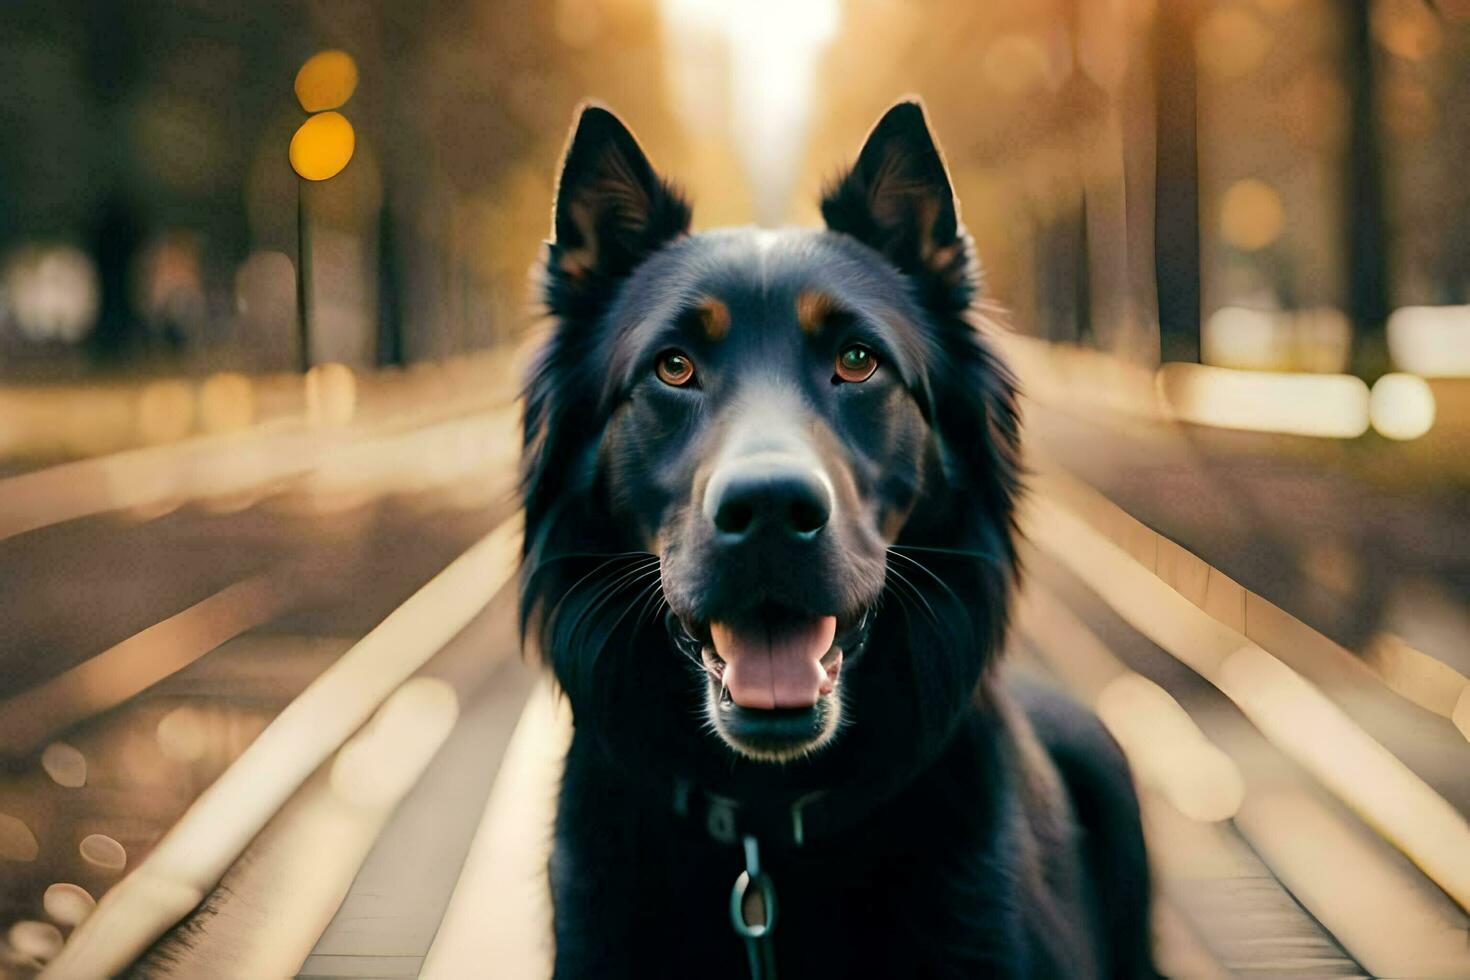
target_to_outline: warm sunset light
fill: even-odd
[[[227,4],[133,1],[0,5],[0,587],[0,980],[255,977],[749,978],[960,976],[1470,978],[1470,180],[1470,0],[590,0]]]

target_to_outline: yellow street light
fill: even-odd
[[[349,100],[354,92],[358,81],[358,69],[350,54],[340,50],[330,49],[316,53],[303,64],[296,77],[294,87],[297,98],[305,111],[312,113],[339,108]]]
[[[355,148],[355,133],[349,121],[338,112],[328,111],[311,116],[298,129],[292,138],[289,149],[290,164],[300,177],[313,181],[325,181],[342,171],[351,159]]]
[[[319,52],[304,63],[296,76],[294,89],[300,104],[309,116],[292,137],[288,154],[291,167],[303,181],[324,182],[340,173],[351,160],[355,147],[355,133],[351,124],[337,109],[350,100],[358,81],[357,67],[351,56],[340,50],[330,49]],[[298,184],[297,239],[298,248],[297,297],[301,368],[305,372],[311,365],[310,291],[311,287],[311,240],[305,182]]]

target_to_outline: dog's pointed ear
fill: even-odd
[[[925,302],[947,312],[965,309],[973,298],[976,282],[971,243],[962,226],[947,168],[932,134],[921,102],[911,99],[898,102],[885,113],[870,132],[853,167],[828,187],[820,204],[828,229],[853,236],[885,256],[901,271],[918,282]]]
[[[556,195],[552,238],[548,251],[546,299],[551,312],[565,317],[595,313],[610,296],[616,285],[653,251],[688,232],[692,210],[681,194],[658,176],[630,131],[615,114],[600,105],[588,104],[581,108],[564,157]]]

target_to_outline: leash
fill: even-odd
[[[902,782],[877,793],[865,788],[866,805],[857,806],[843,794],[827,790],[814,790],[788,803],[768,806],[755,805],[700,788],[683,778],[674,783],[671,803],[675,815],[702,829],[710,839],[722,845],[742,847],[745,869],[738,875],[731,892],[729,909],[732,927],[746,948],[751,980],[777,980],[773,935],[777,919],[777,895],[773,879],[761,862],[760,841],[784,848],[800,848],[810,839],[831,835],[853,825],[900,790]]]
[[[751,980],[776,980],[777,974],[773,936],[778,914],[777,896],[774,881],[761,862],[759,839],[773,840],[790,847],[801,847],[807,839],[806,807],[828,795],[823,790],[810,793],[785,806],[758,809],[739,803],[735,799],[695,788],[687,780],[676,782],[672,801],[675,814],[701,826],[708,836],[720,844],[742,847],[745,867],[735,881],[730,895],[729,912],[733,930],[745,945]]]
[[[752,980],[777,980],[773,936],[778,909],[774,884],[769,874],[761,867],[758,840],[752,835],[747,835],[742,839],[746,868],[737,878],[731,892],[730,913],[733,930],[744,941]],[[748,917],[747,898],[754,898],[759,904],[759,922],[751,922]]]

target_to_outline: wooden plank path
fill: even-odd
[[[353,535],[277,541],[291,490],[267,493],[233,511],[184,511],[142,524],[89,502],[82,512],[0,542],[0,563],[20,548],[39,575],[47,556],[126,532],[145,542],[173,527],[168,548],[196,563],[221,526],[253,519],[261,556],[306,561],[307,579],[336,584],[243,622],[233,640],[202,632],[189,656],[161,667],[138,694],[91,704],[68,730],[25,728],[0,779],[0,976],[92,976],[126,967],[130,942],[145,952],[132,969],[139,976],[457,977],[493,966],[494,976],[544,976],[549,960],[547,908],[541,874],[566,715],[518,654],[509,581],[515,550],[507,530],[479,562],[452,562],[510,517],[487,497],[451,505],[467,478],[497,483],[502,500],[512,472],[505,455],[394,490],[384,512],[380,454],[414,459],[417,444],[458,425],[450,416],[399,432],[364,432],[319,448],[355,462],[330,467],[313,450],[291,463],[298,498],[341,501]],[[1470,747],[1456,711],[1464,667],[1411,644],[1389,657],[1364,657],[1293,615],[1301,598],[1262,575],[1250,589],[1091,487],[1040,447],[1026,558],[1030,590],[1019,602],[1012,668],[1043,673],[1096,707],[1129,752],[1139,784],[1159,897],[1155,923],[1160,966],[1170,975],[1470,977],[1470,826]],[[380,620],[410,621],[433,589],[459,625],[396,632],[359,707],[262,809],[248,801],[285,770],[258,758],[309,695]],[[192,828],[191,856],[215,854],[180,892],[174,872],[158,874],[161,842]],[[259,808],[259,821],[223,832],[224,817],[198,818],[205,798],[218,816]],[[299,463],[332,479],[302,482]],[[63,666],[84,668],[91,659],[80,649]],[[104,891],[112,896],[75,927]]]

